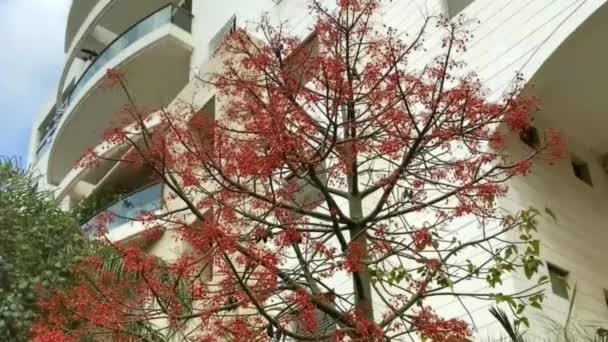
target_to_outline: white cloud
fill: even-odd
[[[0,45],[3,51],[0,55],[0,120],[0,154],[24,154],[27,149],[27,143],[33,119],[52,97],[57,85],[57,80],[63,66],[64,56],[63,48],[66,20],[70,4],[70,0],[0,0]]]

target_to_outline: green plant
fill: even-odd
[[[39,190],[38,178],[31,173],[10,162],[2,161],[0,165],[0,335],[0,341],[25,341],[29,339],[30,326],[38,315],[37,302],[49,288],[59,289],[69,286],[72,280],[70,269],[89,248],[90,244],[82,235],[77,221],[72,214],[62,211],[50,192]]]
[[[88,220],[112,204],[129,194],[130,191],[121,187],[106,187],[98,190],[78,203],[78,204],[74,211],[80,224],[84,224]]]
[[[524,340],[521,333],[519,333],[517,325],[511,323],[511,322],[505,311],[499,308],[494,307],[488,310],[501,325],[507,334],[510,341],[515,342],[523,342]]]
[[[575,304],[577,293],[577,287],[575,284],[572,289],[572,294],[569,302],[568,313],[564,322],[562,323],[548,317],[542,316],[545,322],[546,336],[542,341],[551,342],[601,342],[605,341],[605,337],[599,335],[606,330],[598,326],[593,326],[585,324],[581,321],[576,320],[575,311]],[[535,339],[526,337],[526,332],[519,333],[517,327],[510,320],[504,311],[498,308],[491,308],[490,312],[500,324],[508,336],[495,339],[487,339],[488,342],[517,342],[538,341],[538,338]]]

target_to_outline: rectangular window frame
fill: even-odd
[[[574,176],[578,179],[583,182],[589,186],[593,187],[593,180],[591,174],[590,168],[589,167],[589,163],[582,159],[576,156],[571,156],[571,164]]]
[[[552,291],[554,295],[564,299],[569,299],[569,282],[570,272],[554,264],[547,262],[547,269]]]

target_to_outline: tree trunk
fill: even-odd
[[[361,269],[358,273],[359,279],[353,277],[353,284],[355,291],[355,303],[357,312],[367,319],[373,321],[374,316],[373,311],[371,293],[371,275],[368,267],[366,263],[363,263]],[[357,225],[350,227],[350,241],[360,246],[362,250],[361,261],[368,261],[368,243],[365,228]],[[359,198],[351,198],[349,203],[351,218],[355,220],[361,219],[363,214],[362,205],[362,200]]]

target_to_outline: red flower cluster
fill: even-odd
[[[296,319],[302,324],[306,331],[311,332],[315,331],[317,327],[317,319],[315,311],[315,307],[312,303],[310,299],[310,295],[303,291],[297,291],[293,297],[293,301],[297,310]]]
[[[429,308],[423,308],[414,319],[413,324],[421,337],[426,338],[433,342],[463,342],[466,338],[470,337],[472,333],[467,323],[463,321],[455,319],[446,320],[440,317]]]
[[[423,250],[432,245],[433,240],[432,239],[432,235],[430,231],[431,230],[426,228],[424,229],[420,229],[412,233],[412,237],[415,248],[417,252],[419,252]]]
[[[362,261],[364,254],[364,250],[360,243],[356,242],[352,242],[349,247],[346,258],[345,265],[346,270],[351,273],[360,272],[363,266]]]
[[[35,336],[31,342],[72,342],[76,340],[65,335],[62,331],[52,330],[44,330],[44,328],[33,328]]]
[[[122,83],[123,83],[125,79],[125,73],[116,69],[108,69],[107,68],[106,73],[104,80],[103,87],[106,89],[112,89],[118,86]]]

